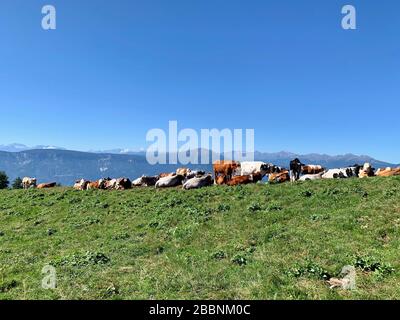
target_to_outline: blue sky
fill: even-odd
[[[153,128],[167,129],[169,120],[177,120],[181,129],[186,128],[254,128],[256,149],[271,152],[283,150],[301,153],[312,152],[334,154],[352,153],[369,155],[387,161],[400,162],[399,134],[400,70],[400,2],[396,0],[343,1],[299,0],[270,1],[266,0],[203,0],[199,1],[175,0],[117,0],[111,1],[67,0],[2,0],[0,4],[0,144],[18,142],[30,145],[45,144],[56,145],[78,150],[145,147],[146,132]],[[41,7],[50,3],[57,8],[57,31],[44,31],[41,27]],[[346,31],[341,28],[341,8],[347,3],[357,8],[357,30]]]

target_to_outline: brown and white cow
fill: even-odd
[[[161,173],[157,176],[160,178],[162,178],[174,176],[177,174],[174,172],[170,173]]]
[[[324,169],[321,165],[303,165],[301,168],[302,171],[300,172],[303,174],[310,175],[317,174],[321,173],[325,171],[325,167]]]
[[[37,179],[36,178],[24,177],[22,181],[22,182],[23,189],[26,189],[35,188],[37,183]]]
[[[371,165],[370,163],[365,163],[363,167],[360,171],[358,176],[361,178],[370,177],[376,176],[375,175],[374,170],[375,170]]]
[[[269,182],[272,183],[282,183],[290,180],[290,175],[288,170],[278,173],[274,173],[269,175]]]
[[[105,182],[105,189],[108,190],[114,190],[116,188],[117,180],[118,179],[107,179]]]
[[[79,190],[81,191],[83,190],[87,190],[87,186],[91,182],[84,179],[80,179],[82,180],[77,180],[74,185],[73,187],[75,190]]]
[[[191,171],[189,168],[178,168],[176,171],[176,175],[181,175],[186,177]]]
[[[92,181],[87,184],[87,188],[85,189],[90,190],[100,189],[100,186],[99,181]]]

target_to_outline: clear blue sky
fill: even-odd
[[[400,2],[396,0],[326,0],[279,0],[230,0],[124,0],[105,1],[99,0],[1,0],[0,5],[0,144],[19,142],[29,145],[50,144],[77,150],[144,147],[146,132],[152,128],[167,128],[168,120],[178,120],[180,128],[255,128],[256,149],[271,152],[283,150],[302,153],[315,152],[333,154],[353,153],[370,155],[386,161],[400,162],[399,134],[400,104]],[[57,10],[57,31],[41,30],[41,7],[46,4],[54,4]],[[341,28],[341,7],[352,3],[357,9],[357,31],[346,31]]]

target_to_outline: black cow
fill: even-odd
[[[295,181],[297,181],[300,177],[302,170],[302,166],[304,166],[298,158],[294,159],[295,160],[290,161],[290,178],[292,182]]]

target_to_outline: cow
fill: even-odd
[[[161,178],[156,182],[155,187],[156,189],[161,188],[174,187],[182,184],[183,181],[185,177],[181,175],[172,175],[174,176],[169,176]]]
[[[86,190],[87,190],[87,187],[90,182],[84,179],[80,179],[82,180],[77,180],[75,183],[73,188],[76,190],[81,190],[79,191]]]
[[[37,183],[37,179],[36,178],[24,177],[22,181],[22,182],[23,189],[26,189],[35,188]]]
[[[301,173],[303,174],[310,175],[317,174],[321,173],[325,171],[325,167],[324,169],[321,165],[303,165],[301,169]]]
[[[157,176],[160,178],[162,178],[174,176],[177,174],[174,172],[170,173],[162,173]]]
[[[160,179],[159,178],[158,176],[143,176],[137,179],[132,182],[132,186],[137,187],[138,187],[145,186],[143,187],[151,186],[155,186],[156,182]]]
[[[271,183],[282,183],[290,180],[291,178],[288,170],[278,173],[274,173],[269,175],[269,180],[267,180]]]
[[[261,173],[258,172],[253,174],[240,176],[235,176],[228,180],[226,184],[229,186],[234,186],[246,184],[255,183],[262,180],[263,177]]]
[[[359,177],[360,170],[364,167],[359,165],[353,165],[355,166],[347,167],[348,168],[331,169],[327,170],[322,176],[323,179],[339,179],[355,177]]]
[[[105,183],[105,189],[108,190],[112,190],[116,188],[117,180],[118,179],[107,179]]]
[[[187,168],[178,168],[176,171],[176,175],[181,175],[185,177],[191,172],[191,170]]]
[[[377,173],[376,171],[376,176],[383,177],[387,177],[396,176],[400,175],[400,167],[398,168],[391,168],[389,167],[385,169],[378,169]]]
[[[250,175],[256,173],[260,173],[263,177],[267,174],[280,172],[281,168],[273,165],[274,164],[257,161],[249,161],[247,162],[242,162],[241,161],[240,166],[235,172],[236,174],[240,176]]]
[[[38,185],[37,188],[38,189],[43,189],[56,187],[57,183],[56,182],[52,182],[50,183],[43,183]]]
[[[290,161],[290,179],[292,182],[297,181],[300,177],[302,171],[302,167],[304,166],[298,158],[294,159],[295,160]]]
[[[316,174],[308,174],[304,175],[299,178],[299,181],[303,181],[318,180],[322,179],[322,176],[323,172]]]
[[[213,180],[211,174],[210,174],[200,177],[195,177],[186,181],[183,185],[183,189],[187,190],[192,189],[196,189],[208,186],[210,186],[213,184]]]
[[[219,175],[221,176],[217,176],[215,179],[215,184],[218,185],[222,185],[226,184],[227,180],[226,176],[225,176]]]
[[[144,186],[143,179],[143,177],[144,176],[140,177],[132,181],[132,186],[135,187],[139,187]]]
[[[91,181],[93,182],[89,182],[87,186],[87,190],[100,189],[100,186],[99,181]]]
[[[214,162],[213,166],[214,176],[216,181],[218,176],[222,176],[226,178],[228,180],[230,180],[234,172],[238,170],[240,167],[240,163],[235,161],[231,161],[221,160],[222,161],[218,161]]]
[[[207,174],[206,173],[205,171],[196,170],[194,171],[190,171],[186,176],[186,180],[189,180],[193,178],[199,178]]]
[[[124,190],[131,189],[132,187],[132,182],[127,178],[118,178],[115,185],[115,189],[118,190]]]
[[[361,178],[370,177],[371,177],[375,176],[375,172],[374,174],[375,169],[373,168],[372,167],[370,163],[365,163],[363,167],[360,171],[358,176]]]

